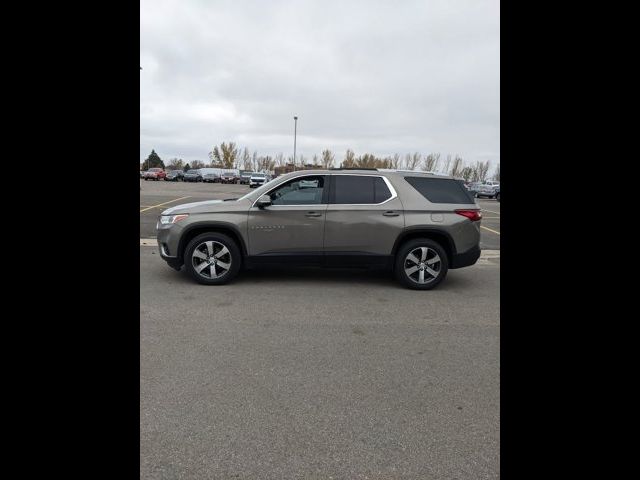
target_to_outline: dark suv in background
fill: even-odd
[[[223,284],[234,278],[242,267],[281,263],[342,267],[383,267],[391,269],[402,284],[413,289],[431,289],[445,279],[448,270],[473,265],[480,256],[480,210],[462,182],[453,178],[415,172],[334,169],[295,172],[284,175],[238,199],[206,201],[175,206],[162,212],[157,223],[157,237],[161,257],[176,270],[185,266],[188,273],[198,282],[212,285]]]

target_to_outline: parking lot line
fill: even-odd
[[[170,203],[186,199],[191,197],[187,196],[184,196],[186,197],[183,197],[172,200],[162,203],[145,208],[144,208],[139,212],[141,213],[148,210],[162,206],[167,204]]]
[[[482,208],[482,211],[484,211],[495,214],[500,215],[500,212],[497,212],[489,210]]]
[[[481,225],[481,229],[482,228],[498,235],[500,235],[500,232],[497,231]]]

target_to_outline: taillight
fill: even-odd
[[[460,210],[455,210],[455,214],[456,213],[463,216],[468,218],[472,221],[477,221],[481,220],[482,216],[481,212],[478,210],[472,210],[458,209]]]

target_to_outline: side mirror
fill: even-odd
[[[270,196],[265,194],[266,195],[263,195],[258,199],[257,204],[258,208],[264,208],[271,205],[272,203]]]

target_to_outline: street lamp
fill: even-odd
[[[296,116],[294,116],[294,158],[293,156],[294,169],[295,171],[296,161],[296,146],[297,126],[297,121],[298,117]]]

